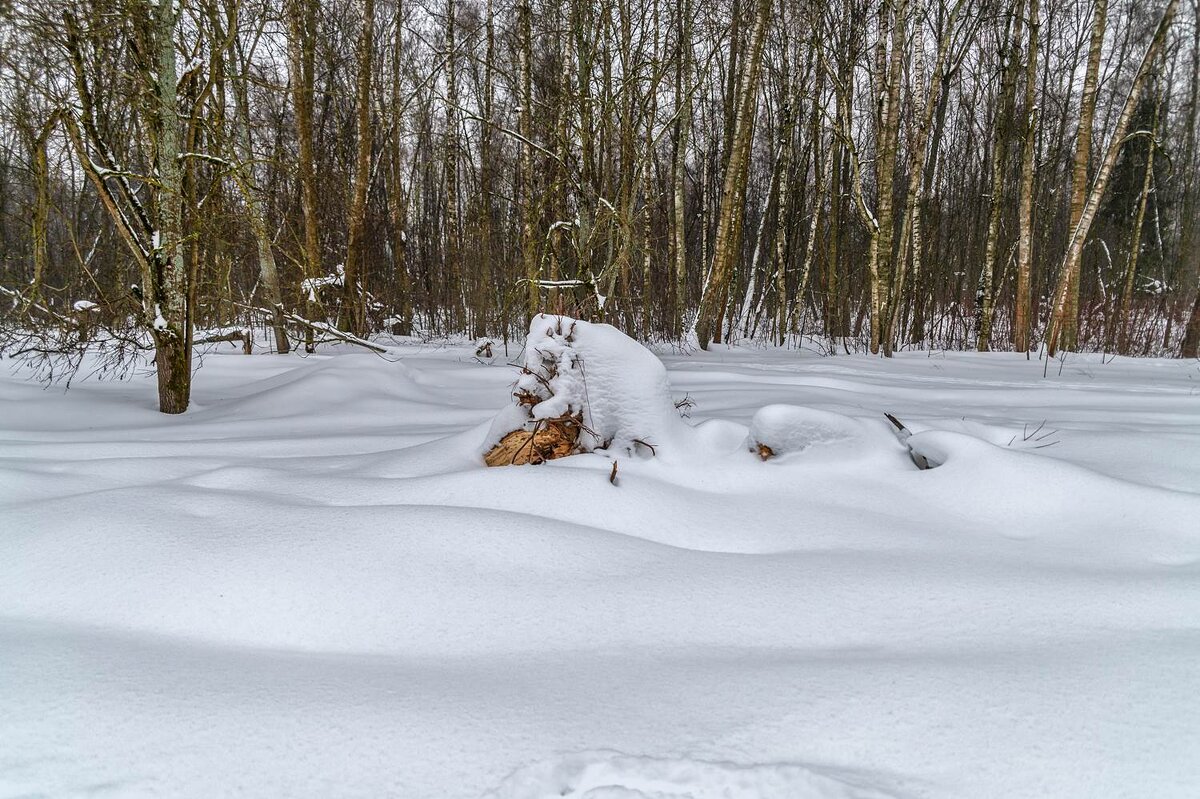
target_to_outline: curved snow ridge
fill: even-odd
[[[798,764],[770,763],[745,765],[680,758],[656,758],[598,751],[578,753],[524,767],[513,773],[496,788],[485,795],[485,799],[676,799],[880,799],[897,795],[822,774]]]
[[[301,417],[317,413],[325,413],[345,403],[347,397],[352,397],[356,414],[377,410],[384,412],[393,411],[398,401],[425,403],[430,401],[430,381],[428,377],[398,360],[381,369],[363,368],[361,359],[368,356],[354,354],[324,359],[300,368],[292,368],[244,387],[237,386],[230,396],[212,400],[202,396],[193,402],[193,412],[184,417],[191,423],[202,418],[277,419]]]
[[[918,475],[926,484],[925,503],[949,511],[972,507],[980,519],[988,519],[1005,537],[1019,540],[1040,539],[1090,551],[1129,556],[1168,566],[1182,566],[1200,563],[1200,533],[1183,521],[1200,517],[1200,496],[1185,492],[1133,483],[1100,473],[1084,466],[1001,447],[966,434],[931,429],[909,438],[911,449],[941,467]]]

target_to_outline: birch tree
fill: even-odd
[[[1019,194],[1019,228],[1017,252],[1017,276],[1012,333],[1014,351],[1028,352],[1031,323],[1030,310],[1033,263],[1033,232],[1034,184],[1039,112],[1037,105],[1037,85],[1040,20],[1039,0],[1029,0],[1029,18],[1028,45],[1026,53],[1024,98],[1025,122],[1022,146],[1022,161]]]
[[[1088,179],[1101,54],[1107,19],[1107,0],[1093,0],[1094,4],[1091,38],[1082,93],[1079,123],[1072,175],[1069,228],[1073,237],[1077,234],[1087,201],[1089,185]],[[1052,328],[1055,332],[1055,342],[1061,336],[1067,349],[1074,348],[1078,331],[1079,285],[1079,258],[1067,258],[1063,263],[1065,270],[1061,276],[1063,302],[1055,303]]]
[[[695,324],[695,332],[702,349],[707,349],[715,334],[720,335],[721,316],[727,299],[730,277],[740,245],[742,207],[745,189],[745,179],[753,128],[752,120],[758,88],[758,74],[761,66],[765,34],[773,0],[758,0],[756,19],[749,56],[742,73],[737,96],[737,110],[734,123],[732,144],[726,170],[713,259],[707,275]]]
[[[1133,83],[1112,133],[1096,177],[1081,209],[1077,223],[1073,227],[1070,242],[1060,268],[1059,283],[1055,293],[1052,317],[1046,340],[1048,356],[1053,357],[1057,351],[1065,330],[1074,330],[1069,325],[1078,318],[1071,314],[1072,292],[1078,289],[1072,278],[1077,275],[1088,232],[1094,219],[1126,135],[1131,118],[1150,75],[1152,67],[1166,43],[1167,36],[1178,5],[1178,0],[1168,1],[1134,78]]]

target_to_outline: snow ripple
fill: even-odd
[[[770,763],[747,765],[689,759],[668,759],[624,755],[611,752],[584,752],[524,767],[511,774],[498,788],[486,795],[487,799],[707,799],[876,799],[895,795],[821,774],[804,766],[786,763]]]

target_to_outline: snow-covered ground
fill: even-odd
[[[468,347],[404,347],[390,360],[360,351],[287,358],[214,347],[196,376],[193,409],[180,418],[156,413],[152,378],[44,389],[0,369],[0,796],[347,796],[638,799],[645,797],[1200,797],[1200,363],[1071,357],[1060,371],[1012,354],[903,354],[891,360],[751,349],[665,356],[673,397],[693,399],[687,450],[658,441],[656,458],[620,455],[616,486],[606,455],[585,454],[538,467],[483,468],[477,453],[518,375],[502,358],[483,366]],[[746,449],[747,427],[761,407],[782,403],[849,416],[829,429],[854,431],[763,461]],[[918,472],[881,414],[899,416],[944,466]],[[753,423],[786,426],[794,411],[772,408]]]

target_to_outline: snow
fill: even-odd
[[[176,418],[156,413],[152,375],[121,383],[81,378],[68,393],[0,373],[0,795],[355,796],[635,799],[671,797],[1195,797],[1200,774],[1200,363],[1071,357],[1061,369],[1007,354],[903,354],[892,360],[731,348],[663,357],[664,370],[600,326],[587,327],[570,346],[583,354],[589,413],[615,439],[655,423],[655,458],[612,448],[531,467],[484,468],[478,447],[521,376],[498,346],[494,365],[479,362],[471,345],[390,347],[386,358],[345,346],[313,356],[243,355],[222,346],[203,356],[191,411]],[[920,472],[882,415],[886,410],[910,427],[912,448],[943,465]],[[788,443],[764,463],[746,445],[759,435]],[[673,405],[686,394],[696,403],[684,422]],[[613,390],[630,390],[629,402],[606,404]],[[621,480],[607,481],[615,457]]]
[[[580,799],[673,799],[806,799],[867,799],[871,797],[887,797],[884,793],[821,775],[809,769],[793,765],[769,765],[743,766],[727,763],[712,763],[688,759],[658,759],[599,752],[584,753],[533,765],[519,770],[504,781],[498,790],[488,795],[490,799],[557,799],[562,796]]]

